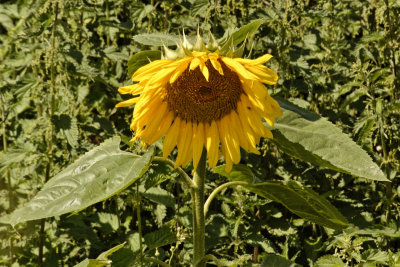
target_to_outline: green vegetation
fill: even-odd
[[[273,128],[274,140],[263,140],[260,145],[261,156],[243,152],[241,162],[228,174],[224,172],[223,160],[215,170],[207,169],[205,196],[213,195],[206,203],[206,253],[209,266],[400,266],[400,183],[400,52],[400,0],[285,0],[267,1],[253,0],[201,1],[189,0],[170,1],[84,0],[66,1],[54,0],[0,0],[0,114],[1,118],[0,191],[0,266],[141,266],[190,266],[193,248],[190,194],[184,179],[160,158],[161,141],[147,149],[129,141],[133,134],[129,131],[132,109],[116,109],[114,105],[124,99],[117,91],[118,87],[131,84],[130,76],[140,66],[160,57],[160,45],[174,46],[174,38],[165,34],[181,35],[183,27],[187,36],[195,36],[198,27],[205,37],[210,30],[222,43],[231,34],[235,45],[247,37],[244,54],[252,58],[268,53],[275,56],[267,65],[279,74],[278,85],[268,87],[285,112]],[[192,174],[191,164],[185,173]]]

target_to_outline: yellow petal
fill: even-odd
[[[162,69],[156,73],[154,75],[149,81],[149,84],[166,84],[169,80],[173,73],[176,71],[177,67],[178,66],[173,66],[171,67],[170,67]]]
[[[273,56],[269,54],[266,54],[258,58],[253,60],[253,59],[235,58],[236,61],[242,64],[255,65],[260,65],[265,63],[270,60]]]
[[[223,62],[232,70],[237,73],[237,74],[243,78],[251,80],[256,80],[259,78],[247,70],[246,69],[243,65],[239,63],[235,60],[231,58],[227,57],[221,57]]]
[[[166,159],[176,145],[177,144],[177,140],[179,133],[181,121],[179,117],[177,117],[172,125],[168,131],[166,136],[164,140],[163,147],[163,158]]]
[[[135,81],[140,81],[147,77],[152,77],[153,74],[157,72],[162,68],[170,64],[175,61],[169,60],[155,60],[138,69],[132,76],[132,80]]]
[[[210,61],[215,70],[217,70],[218,71],[220,75],[224,75],[223,70],[220,63],[219,64],[218,60],[210,59]]]
[[[209,123],[205,123],[205,141],[206,147],[208,154],[208,159],[209,167],[211,168],[215,168],[219,158],[219,135],[217,125],[215,121],[213,120],[209,126]]]
[[[193,165],[195,171],[197,168],[198,163],[201,157],[203,151],[204,139],[204,125],[201,121],[199,124],[195,123],[193,125]]]
[[[128,100],[121,102],[115,105],[117,106],[114,107],[124,107],[129,106],[135,104],[139,101],[140,97],[135,97],[137,98],[132,98]]]
[[[246,138],[240,122],[239,116],[237,115],[236,111],[232,111],[227,117],[229,118],[229,124],[231,125],[230,129],[231,131],[235,131],[235,133],[238,138],[240,146],[247,151],[249,151],[249,145]]]
[[[195,57],[194,57],[190,64],[189,68],[191,71],[195,69],[199,66],[203,64],[205,64],[199,59],[201,58]]]
[[[174,118],[174,114],[172,112],[168,112],[164,117],[160,124],[159,128],[158,128],[156,133],[149,139],[148,143],[152,144],[158,140],[163,136],[165,135],[168,130],[171,126],[171,124]]]
[[[151,139],[151,137],[155,135],[158,128],[159,128],[160,124],[160,123],[164,117],[168,107],[168,105],[166,102],[162,102],[162,103],[157,109],[153,109],[151,113],[151,117],[146,125],[146,127],[142,136],[142,139],[146,141],[146,142]],[[151,145],[153,143],[147,142]]]
[[[221,144],[222,154],[224,155],[225,163],[226,164],[225,167],[225,172],[229,173],[232,169],[233,166],[231,157],[230,156],[227,152],[226,146],[222,141]]]
[[[262,65],[258,65],[254,66],[250,65],[245,65],[245,68],[253,74],[257,76],[257,80],[261,80],[260,81],[270,85],[276,84],[278,80],[278,77],[276,73],[272,70]]]
[[[170,84],[174,83],[179,76],[186,70],[188,66],[187,66],[191,58],[189,58],[185,61],[182,61],[182,62],[171,76],[169,82]]]
[[[176,168],[186,162],[187,162],[189,157],[190,157],[189,162],[190,160],[192,155],[188,153],[189,151],[189,146],[191,146],[192,138],[192,123],[190,122],[182,121],[182,123],[179,135],[178,142],[178,156],[175,163],[174,167]]]
[[[220,136],[221,143],[224,144],[227,153],[232,160],[232,162],[236,164],[239,163],[240,159],[240,150],[238,138],[235,133],[236,132],[230,131],[229,120],[226,115],[226,116],[222,117],[217,123]]]
[[[209,80],[209,71],[207,67],[208,66],[203,65],[201,70],[203,75],[208,83]]]
[[[132,91],[136,89],[134,88],[140,87],[142,86],[137,86],[140,84],[134,84],[132,85],[121,87],[119,88],[118,91],[120,94],[131,94]]]

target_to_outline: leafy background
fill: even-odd
[[[134,42],[133,35],[156,32],[179,34],[184,27],[187,35],[195,35],[198,26],[205,34],[210,30],[218,37],[257,18],[264,21],[258,32],[246,45],[246,52],[253,58],[269,52],[275,57],[269,64],[280,76],[278,84],[270,88],[272,95],[294,101],[298,105],[321,115],[337,125],[364,149],[382,169],[391,183],[370,181],[318,167],[292,158],[265,139],[260,146],[262,156],[243,154],[241,163],[249,167],[260,182],[286,181],[293,180],[312,189],[329,200],[351,223],[345,230],[333,230],[300,218],[276,202],[261,198],[241,188],[223,190],[210,207],[207,219],[207,248],[228,264],[272,266],[289,266],[293,263],[306,266],[400,266],[399,182],[400,104],[399,100],[400,0],[346,0],[336,1],[288,0],[266,1],[247,0],[207,1],[144,1],[140,2],[119,0],[91,1],[3,1],[0,6],[0,86],[2,150],[0,157],[0,211],[2,216],[22,206],[36,195],[46,182],[87,151],[115,135],[121,136],[124,150],[142,153],[140,146],[128,142],[131,137],[129,126],[132,110],[113,108],[122,98],[116,91],[118,87],[129,84],[128,59],[140,50],[159,49]],[[18,224],[14,228],[0,224],[0,265],[25,266],[72,266],[88,258],[94,259],[103,252],[126,241],[125,245],[111,256],[114,266],[134,266],[139,249],[138,215],[135,208],[140,204],[145,253],[178,267],[190,264],[191,219],[188,193],[176,179],[176,175],[165,164],[153,163],[147,174],[136,183],[113,197],[75,214]],[[208,171],[207,193],[225,181],[225,177]]]

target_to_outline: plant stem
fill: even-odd
[[[204,204],[204,191],[206,171],[206,151],[203,149],[202,155],[200,159],[199,163],[193,177],[193,181],[196,186],[195,188],[192,188],[193,217],[193,263],[195,267],[204,267],[206,262],[202,261],[205,255],[205,227]]]
[[[54,114],[55,104],[55,74],[56,72],[54,60],[55,56],[55,38],[56,40],[55,34],[58,16],[58,4],[56,1],[54,8],[54,20],[52,28],[51,39],[51,47],[50,54],[51,52],[50,61],[50,77],[51,81],[50,90],[49,116],[50,128],[50,133],[48,134],[47,141],[48,145],[47,152],[48,162],[46,168],[45,178],[45,182],[49,181],[51,171],[52,161],[53,161],[52,156],[53,144],[54,126],[51,121]],[[43,266],[43,253],[45,234],[45,219],[42,219],[40,223],[39,242],[38,266]]]
[[[143,264],[143,253],[142,238],[142,234],[141,215],[141,210],[140,201],[141,201],[139,193],[139,181],[137,181],[136,184],[137,185],[136,190],[137,188],[136,208],[138,224],[139,240],[140,259],[140,263],[142,267]]]
[[[390,167],[388,161],[388,156],[384,135],[383,123],[383,119],[381,116],[379,119],[379,129],[382,148],[386,174],[388,180],[390,180]],[[391,182],[385,182],[386,186],[386,197],[387,205],[387,219],[390,219],[390,207],[392,199],[393,194],[392,193],[392,186]]]
[[[215,196],[225,188],[231,186],[243,185],[247,185],[249,183],[245,182],[238,181],[234,181],[232,182],[228,182],[221,185],[215,189],[213,191],[210,195],[205,203],[204,208],[204,215],[205,217],[207,213],[210,205]]]
[[[392,27],[391,22],[390,9],[388,0],[385,0],[387,15],[387,19],[389,26],[389,31],[391,42],[391,47],[393,66],[392,71],[395,78],[395,83],[394,81],[395,86],[394,97],[395,100],[398,100],[399,95],[398,88],[396,88],[396,86],[398,83],[396,65],[395,53],[394,44],[394,40]]]

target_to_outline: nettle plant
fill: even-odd
[[[19,223],[81,211],[89,206],[112,197],[144,177],[149,168],[162,164],[170,166],[178,175],[158,175],[148,189],[173,177],[178,177],[182,183],[183,189],[190,192],[192,221],[189,232],[192,237],[179,242],[192,242],[192,266],[205,266],[208,261],[220,266],[234,264],[224,259],[219,259],[205,248],[206,219],[211,201],[227,187],[242,188],[262,197],[280,203],[293,213],[304,219],[328,228],[341,230],[349,225],[346,218],[328,201],[300,183],[292,180],[280,180],[256,183],[257,178],[246,164],[240,164],[241,152],[259,154],[257,147],[261,137],[267,138],[284,152],[306,162],[365,179],[380,181],[388,181],[380,169],[363,150],[337,127],[320,116],[283,99],[273,99],[268,92],[268,86],[276,84],[278,79],[276,73],[264,65],[272,56],[267,54],[255,59],[243,58],[246,40],[256,32],[262,21],[257,20],[217,40],[210,33],[205,42],[199,33],[194,38],[160,34],[146,34],[134,36],[134,40],[144,45],[163,47],[163,51],[141,51],[130,58],[128,65],[134,84],[119,88],[120,93],[133,96],[129,99],[120,103],[116,107],[135,105],[130,129],[136,134],[133,140],[141,140],[141,146],[147,148],[146,152],[139,154],[120,150],[120,137],[111,138],[85,154],[46,183],[38,194],[23,207],[2,218],[1,222],[14,226]],[[168,262],[149,256],[148,249],[178,243],[176,236],[167,235],[162,231],[145,240],[146,246],[142,246],[143,241],[140,225],[140,210],[138,210],[140,252],[132,262],[152,262],[162,266],[170,266]],[[205,192],[207,161],[210,171],[226,178],[227,182],[215,187],[206,200]],[[87,259],[78,266],[105,266],[111,263],[108,256],[125,245],[121,244],[103,253],[96,259]],[[177,45],[177,49],[173,51],[166,47]],[[225,165],[217,164],[225,161]]]

